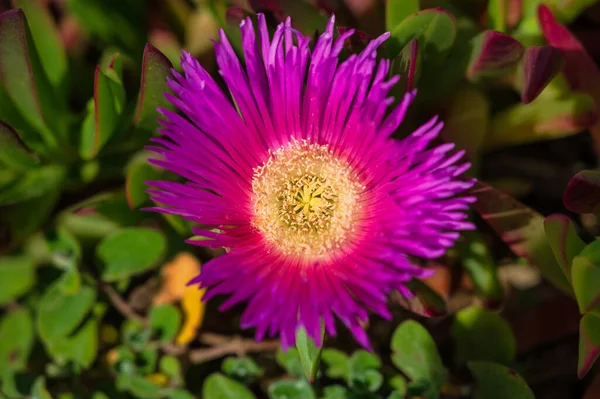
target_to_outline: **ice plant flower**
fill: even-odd
[[[175,71],[169,85],[175,95],[167,95],[182,115],[162,109],[162,135],[151,148],[159,156],[151,162],[183,177],[185,182],[153,181],[150,193],[157,206],[151,210],[178,215],[198,224],[194,232],[204,240],[190,239],[196,245],[227,248],[227,252],[204,265],[200,276],[189,283],[208,288],[206,299],[222,294],[229,295],[220,308],[224,309],[248,301],[240,322],[243,328],[256,328],[256,337],[279,336],[283,347],[294,345],[297,329],[302,326],[320,346],[322,324],[329,335],[336,335],[335,317],[342,321],[364,347],[371,347],[363,327],[368,320],[368,310],[388,319],[387,296],[394,289],[409,297],[405,282],[430,275],[430,271],[411,262],[411,257],[438,258],[459,238],[459,231],[474,228],[466,219],[468,206],[475,199],[461,194],[475,182],[461,177],[470,164],[460,162],[463,152],[452,152],[454,144],[430,145],[443,126],[435,117],[402,141],[389,138],[399,125],[417,92],[408,92],[398,106],[387,112],[394,100],[386,95],[399,77],[388,78],[389,60],[376,60],[376,50],[389,36],[388,32],[373,41],[359,54],[354,54],[342,62],[338,57],[351,30],[334,40],[334,17],[311,49],[310,39],[292,28],[289,18],[270,38],[263,15],[258,14],[258,36],[250,18],[240,23],[244,63],[240,62],[223,31],[215,48],[220,73],[229,92],[228,96],[189,53],[182,53],[183,76]]]

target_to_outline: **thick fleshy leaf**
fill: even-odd
[[[565,62],[564,58],[559,50],[552,46],[534,46],[526,49],[522,65],[523,83],[521,93],[521,99],[524,104],[532,102],[541,93],[557,74],[561,71],[564,66]]]
[[[508,10],[509,4],[509,0],[489,0],[488,5],[487,12],[489,20],[488,25],[493,29],[500,32],[505,32],[507,27]]]
[[[578,133],[593,126],[599,118],[592,98],[586,94],[578,92],[574,92],[558,98],[539,97],[530,104],[517,104],[498,112],[492,120],[490,132],[487,136],[484,145],[485,150],[490,150],[528,143],[564,137]]]
[[[12,184],[0,191],[0,206],[12,205],[25,202],[32,199],[39,198],[58,188],[62,181],[66,173],[64,168],[60,165],[48,165],[37,169],[33,169],[24,174],[21,178]]]
[[[422,383],[426,385],[426,392],[424,396],[427,398],[438,398],[441,386],[446,382],[447,375],[447,371],[443,365],[434,340],[425,328],[417,322],[412,320],[408,320],[399,325],[395,331],[391,339],[392,361],[402,372],[414,382]]]
[[[472,361],[491,361],[507,365],[514,361],[516,354],[516,339],[509,325],[498,313],[480,307],[472,306],[458,311],[453,322],[452,330],[456,345],[455,350],[455,359],[458,364],[463,364]]]
[[[0,215],[0,226],[2,226],[3,231],[7,231],[12,240],[20,240],[26,237],[38,229],[45,221],[49,216],[57,201],[59,196],[59,191],[57,187],[45,193],[42,196],[31,199],[27,201],[6,207],[1,208]]]
[[[421,68],[421,53],[419,50],[419,41],[416,39],[412,39],[392,61],[391,69],[394,74],[399,74],[401,80],[393,89],[403,93],[412,90],[415,86],[420,74]]]
[[[406,18],[411,15],[419,11],[419,0],[388,0],[386,3],[386,30],[391,31],[398,25]]]
[[[2,306],[26,293],[35,283],[36,276],[35,271],[35,264],[32,258],[20,256],[0,257],[0,306]]]
[[[37,131],[48,145],[57,147],[56,137],[50,131],[47,117],[57,104],[52,98],[52,90],[38,59],[22,9],[13,9],[0,14],[0,83],[5,89],[7,94],[27,123]]]
[[[26,0],[13,0],[15,8],[22,9],[28,22],[35,46],[40,58],[42,67],[51,84],[56,88],[60,87],[67,72],[68,66],[67,58],[65,49],[62,43],[59,31],[47,7],[42,2]]]
[[[126,170],[125,192],[128,204],[131,209],[138,208],[149,200],[149,196],[147,193],[148,186],[146,184],[147,181],[156,180],[160,180],[164,172],[148,162],[149,154],[144,152],[137,155],[139,156],[134,156],[131,161]]]
[[[112,59],[106,71],[103,71],[100,66],[96,66],[94,81],[94,96],[93,101],[88,106],[88,114],[82,126],[82,134],[80,144],[80,153],[83,158],[87,160],[93,159],[114,133],[119,123],[120,116],[124,105],[124,97],[125,93],[122,85],[119,67],[121,61],[117,53]]]
[[[547,217],[544,222],[544,227],[547,239],[559,264],[568,280],[571,281],[571,266],[575,257],[580,254],[586,245],[578,236],[574,226],[569,217],[559,214],[554,214]]]
[[[470,278],[472,282],[475,293],[484,300],[487,306],[495,308],[501,303],[504,297],[504,291],[500,282],[495,262],[486,244],[477,232],[472,231],[463,233],[464,241],[459,243],[458,247],[460,251],[463,268]]]
[[[563,71],[572,89],[584,92],[590,95],[594,101],[597,109],[600,108],[600,69],[587,51],[576,37],[564,26],[559,23],[546,5],[541,4],[538,9],[538,19],[544,35],[549,44],[559,49],[566,61]],[[600,122],[595,121],[599,123],[590,130],[593,138],[596,152],[600,154]]]
[[[570,181],[563,195],[563,203],[568,210],[578,213],[583,213],[600,214],[600,171],[596,170],[583,170],[575,175]]]
[[[389,46],[391,54],[398,54],[408,43],[414,39],[419,40],[419,49],[423,58],[423,63],[429,67],[435,67],[447,56],[454,43],[457,32],[456,20],[452,14],[441,8],[433,8],[420,11],[409,16],[405,19],[391,31],[391,35]]]
[[[308,381],[311,383],[315,380],[319,369],[324,331],[323,327],[321,330],[321,345],[317,346],[315,342],[308,336],[306,330],[303,328],[299,328],[296,333],[296,345],[302,366],[304,374]]]
[[[579,378],[583,378],[589,371],[600,354],[600,315],[593,313],[587,313],[582,318],[580,322],[579,344],[578,367],[577,373]]]
[[[161,107],[167,109],[173,109],[172,104],[164,97],[164,93],[171,91],[167,85],[167,76],[169,76],[172,65],[168,58],[164,55],[156,48],[150,44],[147,44],[144,50],[144,54],[142,64],[142,74],[139,95],[134,119],[136,126],[149,130],[153,130],[158,126],[157,121],[158,116],[157,107]]]
[[[3,373],[9,370],[13,371],[17,371],[25,369],[30,354],[34,343],[35,338],[32,319],[29,311],[25,308],[19,308],[5,312],[0,320],[0,369]]]
[[[144,272],[158,265],[165,252],[166,246],[166,240],[164,236],[161,232],[155,230],[143,228],[124,228],[106,237],[96,248],[97,257],[103,262],[102,276],[104,280],[110,282],[115,281]]]
[[[573,21],[578,16],[587,8],[597,3],[597,0],[544,0],[547,5],[554,11],[557,16],[559,20],[565,23],[569,23]]]
[[[543,223],[544,217],[512,197],[482,182],[478,182],[470,192],[478,199],[472,206],[476,211],[496,232],[515,254],[526,259],[539,268],[543,275],[552,283],[563,291],[572,295],[572,288],[557,262],[546,238]]]
[[[490,120],[490,106],[488,98],[481,90],[473,87],[467,87],[458,91],[454,96],[449,99],[447,108],[444,113],[444,128],[440,134],[444,141],[450,142],[456,144],[457,148],[465,150],[469,158],[474,161],[486,136]]]
[[[202,390],[203,397],[207,398],[222,399],[254,399],[255,397],[253,393],[240,383],[225,376],[220,373],[214,373],[209,375],[204,382]]]
[[[579,255],[574,257],[571,268],[571,278],[573,287],[580,311],[583,314],[592,310],[600,310],[600,240],[595,240],[584,248]]]
[[[524,48],[521,43],[510,36],[496,31],[486,30],[474,38],[473,51],[467,70],[467,78],[471,80],[476,80],[488,77],[496,77],[508,73],[514,69],[524,54]]]
[[[514,371],[504,366],[495,363],[474,361],[469,363],[468,366],[472,373],[475,380],[475,386],[474,399],[535,399],[534,394],[521,376]]]
[[[39,163],[39,159],[25,148],[21,143],[16,132],[8,125],[1,121],[0,122],[0,164],[7,166],[14,170],[23,171],[35,168]]]

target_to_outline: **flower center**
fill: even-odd
[[[304,141],[294,141],[287,146],[282,147],[271,153],[269,160],[261,166],[254,169],[254,175],[252,185],[255,196],[253,225],[260,231],[266,239],[285,255],[297,255],[310,259],[316,259],[331,255],[348,239],[355,227],[355,222],[360,211],[359,195],[364,188],[348,163],[334,156],[327,146],[314,144]]]

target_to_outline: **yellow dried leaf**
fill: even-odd
[[[185,345],[192,341],[200,328],[204,317],[205,309],[205,303],[201,301],[205,291],[205,289],[198,289],[197,286],[190,286],[185,288],[185,292],[181,304],[183,310],[185,315],[185,319],[182,327],[176,339],[176,343],[180,345]]]
[[[161,273],[162,279],[162,286],[153,300],[154,305],[173,303],[183,298],[187,288],[186,284],[200,273],[201,264],[191,253],[183,252],[177,255],[167,264],[163,268]]]

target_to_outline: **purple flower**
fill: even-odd
[[[337,58],[352,30],[333,40],[334,17],[311,51],[308,38],[292,28],[289,18],[270,38],[263,15],[258,15],[258,38],[250,18],[240,24],[245,63],[241,64],[223,31],[215,47],[220,73],[232,97],[226,94],[190,54],[182,53],[183,76],[175,72],[169,84],[175,95],[168,98],[185,116],[162,109],[162,135],[151,149],[160,155],[152,162],[185,178],[187,183],[152,181],[151,197],[159,206],[151,210],[179,215],[200,225],[193,232],[205,239],[188,241],[195,245],[228,248],[228,253],[204,264],[202,274],[189,283],[208,288],[206,299],[222,294],[229,295],[221,310],[247,300],[241,322],[242,328],[256,328],[256,338],[279,335],[284,348],[294,344],[296,330],[302,325],[319,346],[321,323],[332,337],[336,332],[334,314],[350,329],[361,346],[371,348],[363,326],[368,320],[368,309],[383,317],[392,317],[385,302],[392,289],[410,297],[411,293],[404,284],[413,278],[426,278],[431,272],[412,263],[409,257],[438,258],[459,238],[459,231],[473,229],[466,212],[474,197],[456,197],[475,183],[460,177],[471,165],[458,162],[464,151],[453,152],[453,143],[427,148],[443,127],[434,117],[404,140],[391,139],[417,92],[408,92],[399,105],[387,114],[393,99],[386,96],[399,77],[388,78],[389,60],[376,61],[376,50],[389,36],[388,32],[371,42],[364,50],[342,62]]]

